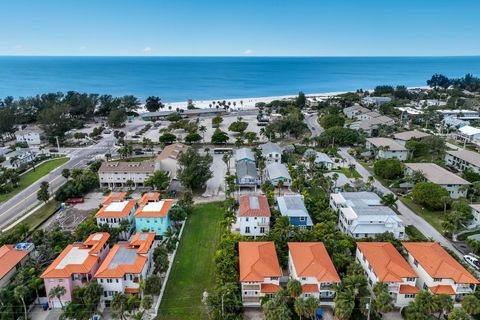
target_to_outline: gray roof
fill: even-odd
[[[413,138],[420,139],[425,137],[430,136],[430,134],[416,130],[411,130],[413,131],[408,131],[394,134],[394,138],[398,140],[408,141],[409,140]]]
[[[270,179],[285,178],[291,180],[291,177],[287,168],[284,164],[274,162],[276,163],[271,163],[266,166],[266,170]]]
[[[303,196],[299,194],[291,194],[289,195],[280,196],[276,198],[279,209],[282,216],[295,217],[307,217],[307,225],[314,225],[305,206]]]
[[[378,148],[381,147],[388,147],[388,150],[397,151],[407,151],[407,149],[393,140],[389,138],[379,137],[375,137],[373,138],[367,138],[367,141],[371,143],[374,146]]]
[[[236,174],[239,179],[246,177],[252,177],[256,179],[258,178],[258,175],[255,163],[249,162],[241,162],[236,164]]]
[[[248,160],[255,161],[255,157],[253,151],[249,148],[241,148],[235,151],[235,161]]]
[[[119,265],[126,264],[132,265],[135,263],[137,256],[137,250],[135,249],[128,248],[124,247],[120,247],[109,264],[108,267],[109,269],[113,269],[118,267]]]
[[[345,200],[346,201],[348,206],[353,207],[367,207],[375,205],[381,205],[381,199],[376,193],[372,192],[363,191],[361,192],[341,192],[340,194]]]
[[[153,173],[155,169],[155,161],[148,161],[134,162],[126,162],[118,161],[102,162],[101,167],[100,165],[99,173],[115,172],[124,173],[122,172],[135,173]]]
[[[480,154],[476,152],[471,151],[469,150],[459,149],[457,150],[447,151],[447,153],[458,158],[467,162],[475,166],[480,167]]]
[[[433,163],[407,163],[404,165],[414,171],[418,171],[422,172],[426,179],[431,182],[436,184],[443,185],[447,184],[458,185],[466,185],[470,184],[469,182],[449,171]]]
[[[338,172],[329,172],[322,174],[326,177],[328,177],[332,178],[334,174],[337,174],[338,176],[336,183],[336,187],[342,187],[346,185],[351,185],[351,181],[342,173]]]
[[[333,161],[327,154],[319,152],[316,153],[315,163],[333,163]]]
[[[271,142],[267,142],[267,143],[259,145],[259,146],[261,150],[264,155],[272,153],[282,153],[282,149],[276,144]]]

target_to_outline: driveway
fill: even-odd
[[[225,182],[225,178],[227,167],[223,159],[223,154],[212,154],[213,160],[211,167],[211,171],[213,172],[213,176],[207,181],[206,185],[206,189],[202,197],[211,197],[224,196]]]
[[[413,225],[427,237],[437,242],[454,252],[459,258],[463,258],[463,254],[453,246],[453,244],[432,226],[422,218],[414,213],[414,212],[407,207],[399,200],[397,201],[398,211],[402,214],[398,217],[402,219],[405,225]],[[364,181],[368,181],[368,177],[372,176],[355,158],[348,153],[349,148],[340,148],[339,154],[350,164],[355,164],[357,172],[361,175]],[[375,179],[373,185],[376,188],[384,194],[388,194],[392,193],[389,189],[383,186],[379,181]]]

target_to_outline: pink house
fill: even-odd
[[[64,287],[66,292],[60,299],[56,298],[49,299],[49,305],[53,308],[59,308],[72,300],[72,292],[74,288],[83,286],[86,282],[91,280],[97,270],[109,251],[109,246],[107,242],[110,236],[107,232],[99,232],[91,235],[82,243],[75,243],[67,246],[62,252],[45,271],[41,276],[44,280],[47,297],[53,288],[60,286]]]

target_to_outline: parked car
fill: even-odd
[[[55,148],[52,148],[48,150],[50,151],[48,152],[55,153],[59,152],[59,150]]]
[[[479,259],[475,257],[472,255],[464,255],[463,258],[468,264],[477,270],[480,270],[480,263]]]

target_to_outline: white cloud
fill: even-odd
[[[145,47],[143,50],[143,52],[148,53],[152,51],[152,48],[150,47]]]
[[[253,51],[252,49],[248,49],[244,51],[243,54],[246,55],[250,55],[254,52]]]

